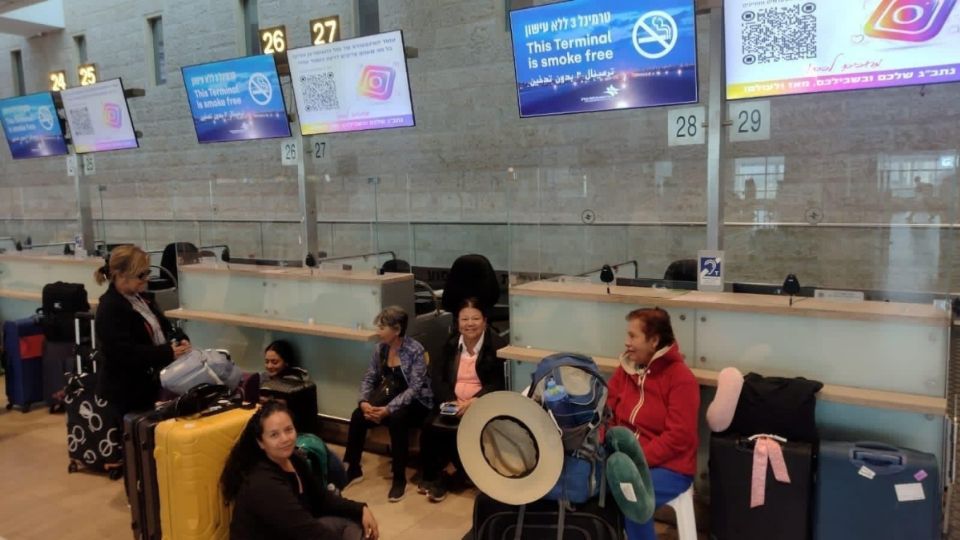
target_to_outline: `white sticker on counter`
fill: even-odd
[[[896,484],[895,486],[896,495],[899,502],[921,501],[925,500],[925,496],[922,483],[908,483],[906,484]]]
[[[859,469],[858,474],[868,479],[873,480],[876,475],[876,473],[866,466],[863,466]]]

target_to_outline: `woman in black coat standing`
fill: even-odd
[[[190,351],[191,345],[187,339],[174,340],[172,326],[153,301],[140,295],[146,290],[150,271],[149,256],[141,248],[131,245],[124,245],[113,248],[105,265],[96,271],[95,277],[99,285],[109,281],[109,288],[100,298],[95,320],[97,343],[103,358],[103,364],[98,393],[114,405],[120,414],[153,408],[160,391],[159,372],[176,358]]]

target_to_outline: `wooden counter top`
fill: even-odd
[[[42,293],[40,292],[16,290],[14,289],[0,289],[0,298],[6,298],[30,301],[35,301],[39,307],[42,302]],[[92,309],[95,309],[99,302],[99,298],[90,298],[88,301]]]
[[[23,252],[0,254],[0,262],[28,262],[48,264],[82,265],[89,266],[91,270],[104,265],[104,259],[100,257],[90,257],[79,259],[72,256],[56,255],[41,255],[27,254]]]
[[[947,402],[944,398],[836,385],[825,384],[818,397],[827,401],[876,408],[890,409],[916,413],[943,416],[947,413]],[[498,357],[508,360],[537,363],[544,357],[557,352],[548,350],[511,346],[498,350]],[[717,386],[718,372],[710,370],[690,368],[701,386]],[[593,356],[594,360],[601,370],[611,372],[619,366],[618,358]]]
[[[323,324],[313,324],[275,319],[204,311],[181,309],[167,310],[164,314],[171,319],[190,320],[285,332],[334,338],[365,342],[375,341],[379,338],[374,330],[359,329]]]
[[[702,309],[851,320],[908,322],[946,327],[949,323],[949,314],[931,305],[921,304],[865,301],[861,302],[850,302],[811,298],[795,298],[791,307],[789,297],[783,296],[736,293],[716,293],[620,286],[612,286],[608,295],[606,285],[589,283],[566,283],[539,281],[510,288],[510,295],[568,299],[595,302],[602,302],[696,309]]]
[[[273,267],[220,263],[199,263],[179,267],[180,274],[201,273],[252,276],[265,279],[281,279],[307,281],[311,280],[340,283],[361,284],[386,284],[413,281],[413,274],[391,273],[380,275],[364,271],[341,271],[315,270],[311,273],[309,268]]]
[[[10,289],[0,289],[0,298],[6,298],[31,301],[36,301],[39,305],[42,301],[42,293],[31,291],[25,291]]]

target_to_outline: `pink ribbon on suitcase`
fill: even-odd
[[[753,455],[753,462],[751,486],[751,508],[755,508],[765,504],[765,499],[767,463],[769,462],[776,480],[782,483],[791,483],[779,441],[786,442],[783,438],[771,435],[761,434],[750,437],[755,443]]]

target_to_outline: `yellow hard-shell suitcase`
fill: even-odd
[[[162,536],[164,540],[225,540],[229,537],[230,508],[224,504],[220,489],[219,479],[228,455],[255,409],[251,408],[237,408],[207,416],[169,419],[156,425],[156,444],[154,452],[157,470]]]

